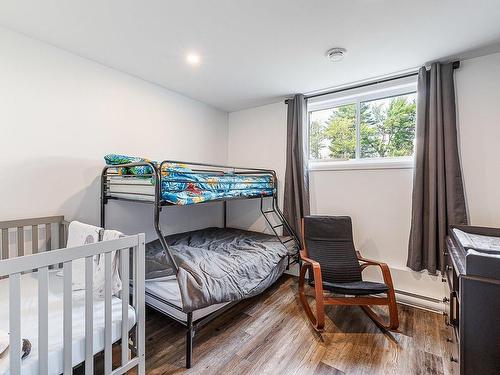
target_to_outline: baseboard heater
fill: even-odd
[[[421,295],[414,293],[401,290],[395,289],[396,296],[398,302],[403,304],[441,313],[445,313],[445,308],[444,301],[440,299]]]

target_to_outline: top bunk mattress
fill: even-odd
[[[194,171],[183,164],[175,163],[167,163],[162,165],[161,172],[161,198],[172,205],[187,205],[223,199],[248,198],[272,196],[275,192],[275,186],[274,177],[269,174],[251,175],[247,174],[206,172]],[[117,167],[118,176],[112,176],[113,181],[109,186],[109,195],[121,198],[129,198],[132,194],[136,200],[154,201],[154,178],[151,178],[152,168],[148,166],[137,166],[135,167]],[[138,162],[152,162],[146,159],[119,155],[106,155],[105,160],[108,165],[117,165]],[[158,165],[155,161],[151,163]]]
[[[235,176],[232,183],[234,187],[230,189],[229,184],[227,189],[199,189],[194,186],[187,186],[185,190],[175,190],[170,188],[170,183],[162,180],[161,199],[173,205],[189,205],[226,199],[269,197],[273,195],[274,188],[238,188],[237,180],[242,180],[244,176]],[[147,178],[141,179],[117,176],[112,178],[112,185],[109,186],[109,195],[118,198],[133,199],[153,202],[155,198],[155,187],[153,181]],[[247,181],[255,177],[244,177]],[[248,186],[248,182],[243,182],[246,186]]]

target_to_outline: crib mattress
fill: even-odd
[[[22,374],[38,374],[38,289],[37,272],[23,275],[21,279],[21,337],[29,340],[32,345],[31,353],[22,361]],[[48,328],[49,336],[48,340],[49,374],[59,374],[63,372],[63,278],[55,275],[56,271],[49,271],[49,323]],[[72,357],[73,367],[85,361],[85,315],[84,290],[81,291],[73,291],[73,313],[72,318],[73,324]],[[104,350],[104,300],[96,297],[94,301],[94,341],[93,346],[95,354]],[[0,300],[2,304],[0,311],[0,330],[9,332],[9,284],[8,279],[2,279],[0,283]],[[112,297],[112,339],[113,343],[121,339],[121,328],[122,316],[121,309],[122,301],[116,297]],[[8,355],[0,356],[0,374],[9,374],[9,362]],[[129,306],[127,319],[129,330],[136,324],[136,315],[133,307]]]

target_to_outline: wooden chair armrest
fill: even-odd
[[[384,283],[390,287],[391,289],[393,286],[392,279],[389,267],[386,263],[374,260],[368,259],[363,257],[359,251],[356,251],[357,256],[359,261],[360,261],[365,263],[360,266],[363,271],[366,267],[371,266],[378,266],[381,270],[384,281]]]
[[[385,263],[378,261],[370,259],[364,258],[359,251],[356,251],[357,257],[358,260],[371,265],[378,265],[385,264]]]
[[[320,268],[320,264],[318,262],[311,259],[307,257],[306,256],[304,250],[300,250],[300,257],[302,261],[309,264],[314,268]]]
[[[305,251],[300,250],[300,255],[301,259],[304,263],[300,271],[300,275],[299,279],[304,279],[306,270],[309,268],[309,275],[313,277],[315,284],[315,288],[316,294],[318,298],[323,293],[322,280],[321,268],[319,263],[305,256]]]
[[[299,297],[305,309],[307,316],[314,326],[316,330],[321,331],[324,327],[325,321],[324,304],[323,285],[320,264],[313,260],[308,258],[304,250],[300,250],[300,256],[303,263],[300,270],[298,290],[299,290]],[[305,289],[306,281],[305,277],[307,272],[314,278],[314,296],[316,303],[316,316],[314,316],[305,294]]]

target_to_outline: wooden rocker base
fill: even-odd
[[[392,318],[391,314],[390,317],[389,323],[384,323],[384,322],[381,316],[374,312],[373,309],[368,306],[361,306],[361,308],[372,321],[380,328],[384,330],[392,331],[396,331],[399,327],[399,323],[397,317],[395,322],[391,322]]]
[[[325,325],[325,318],[324,305],[355,305],[360,306],[370,319],[380,328],[384,330],[393,331],[397,330],[399,323],[397,308],[393,286],[388,267],[384,264],[366,260],[359,256],[360,260],[367,261],[362,266],[363,270],[367,265],[378,265],[382,270],[384,281],[389,288],[385,297],[367,296],[344,297],[340,296],[328,297],[324,295],[321,274],[321,270],[319,263],[307,258],[301,253],[304,263],[300,271],[299,282],[299,298],[307,316],[315,330],[323,333]],[[308,270],[312,271],[314,282],[314,297],[316,302],[315,315],[305,295],[305,286],[307,282],[305,277]],[[379,315],[369,306],[373,305],[388,306],[389,312],[389,323],[384,322],[383,318]]]

